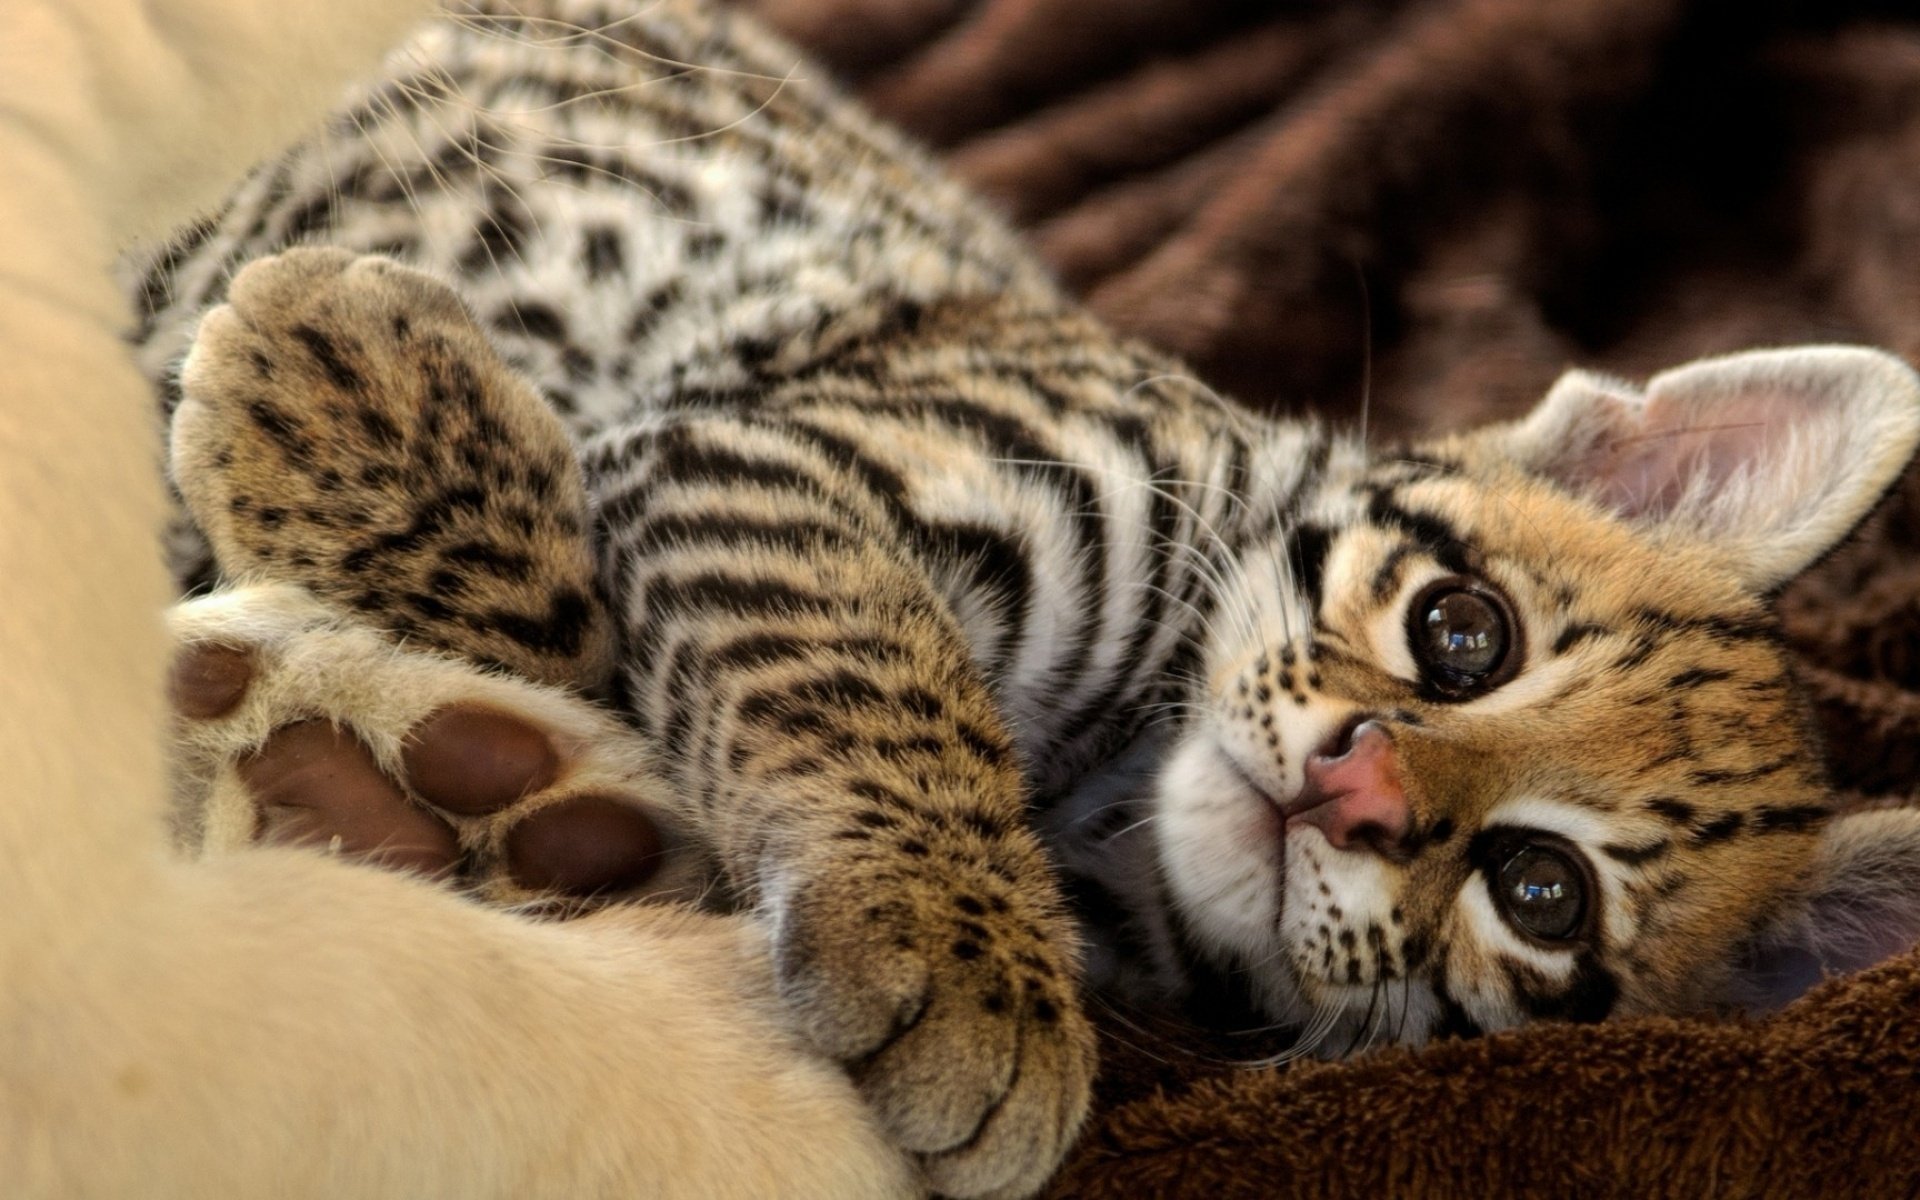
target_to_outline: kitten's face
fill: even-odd
[[[1234,563],[1211,621],[1195,715],[1184,725],[1155,785],[1153,830],[1177,924],[1197,950],[1245,983],[1264,1008],[1337,1053],[1363,1042],[1508,1027],[1539,1016],[1577,1019],[1694,1009],[1727,995],[1729,975],[1756,936],[1807,901],[1820,870],[1829,821],[1820,768],[1762,593],[1805,566],[1856,522],[1911,453],[1919,393],[1899,379],[1897,438],[1852,435],[1853,412],[1831,429],[1790,429],[1778,441],[1738,440],[1732,467],[1713,448],[1640,453],[1632,431],[1599,438],[1561,409],[1622,398],[1553,396],[1527,425],[1446,444],[1425,461],[1336,466],[1289,538],[1252,547]],[[1678,409],[1689,429],[1711,424],[1658,388],[1674,373],[1629,413],[1640,420]],[[1724,377],[1703,389],[1721,407]],[[1599,500],[1576,498],[1549,475]]]
[[[1613,518],[1517,474],[1496,481],[1385,464],[1335,494],[1308,520],[1309,536],[1330,529],[1319,568],[1308,558],[1286,588],[1288,547],[1275,543],[1246,555],[1212,625],[1202,715],[1187,727],[1159,785],[1162,862],[1191,934],[1249,973],[1274,1012],[1302,1022],[1334,1011],[1416,1041],[1438,1027],[1502,1028],[1542,1014],[1584,1018],[1694,1006],[1716,982],[1714,971],[1801,874],[1823,816],[1817,770],[1764,607],[1727,577],[1652,547]]]

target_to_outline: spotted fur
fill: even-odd
[[[1355,1040],[1695,1007],[1722,999],[1735,957],[1813,889],[1831,813],[1764,596],[1851,529],[1911,453],[1920,428],[1920,387],[1885,355],[1829,349],[1724,361],[1657,379],[1649,393],[1576,375],[1523,424],[1387,456],[1310,424],[1255,418],[1079,312],[991,217],[750,22],[683,0],[618,13],[584,0],[482,12],[422,34],[317,137],[252,174],[221,211],[134,271],[147,314],[139,351],[171,408],[171,366],[237,266],[304,240],[397,258],[455,283],[485,332],[422,344],[397,322],[315,318],[257,372],[298,372],[339,408],[249,414],[298,503],[232,506],[232,537],[262,559],[311,545],[302,579],[391,631],[536,673],[590,662],[603,602],[616,644],[608,694],[652,743],[736,892],[771,915],[783,988],[815,1041],[849,1062],[893,1131],[947,1191],[1037,1187],[1079,1122],[1091,1068],[1074,941],[1036,820],[1107,895],[1179,988],[1225,979],[1271,1016]],[[1361,714],[1382,723],[1400,756],[1415,820],[1404,838],[1354,851],[1277,829],[1306,759]],[[1444,573],[1496,587],[1516,612],[1524,665],[1498,688],[1465,702],[1437,693],[1409,658],[1409,597]],[[1600,891],[1594,936],[1548,950],[1516,938],[1491,910],[1497,840],[1515,830],[1577,846]],[[537,393],[572,435],[600,568],[591,588],[574,573],[574,488],[538,420],[500,415]],[[364,451],[363,504],[319,505],[313,438]],[[175,458],[232,478],[217,431],[181,424]],[[183,525],[173,542],[183,575],[210,574],[197,534]],[[1145,789],[1087,783],[1125,750]],[[386,423],[413,449],[395,487]],[[469,404],[462,378],[499,384]]]

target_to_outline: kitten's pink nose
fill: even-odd
[[[1378,723],[1367,721],[1308,758],[1305,768],[1305,783],[1299,796],[1286,808],[1288,825],[1299,823],[1316,827],[1334,847],[1345,849],[1356,843],[1397,841],[1407,834],[1411,821],[1410,809],[1402,787],[1397,761],[1390,738]]]

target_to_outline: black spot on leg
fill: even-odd
[[[343,390],[357,393],[366,389],[365,379],[342,356],[339,349],[328,336],[311,326],[299,325],[291,329],[292,336],[303,344],[334,385]]]
[[[363,404],[355,410],[356,420],[371,441],[384,448],[398,447],[404,438],[399,428],[387,415]]]
[[[547,614],[539,616],[493,610],[468,619],[468,623],[480,630],[498,633],[536,652],[569,655],[577,653],[592,622],[593,608],[589,598],[577,589],[564,587],[551,596]]]
[[[951,950],[954,957],[963,961],[970,961],[981,956],[983,950],[977,943],[963,939],[955,941],[952,945]]]
[[[246,410],[251,421],[283,451],[289,460],[298,463],[311,460],[312,449],[306,437],[303,423],[266,399],[256,399],[249,402]]]

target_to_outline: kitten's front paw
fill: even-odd
[[[636,736],[581,699],[433,654],[406,651],[289,585],[264,585],[222,592],[177,606],[169,616],[179,646],[169,686],[176,713],[176,823],[180,841],[190,852],[215,853],[260,842],[302,845],[447,880],[495,903],[588,902],[700,896],[712,878]]]
[[[612,625],[594,589],[584,484],[565,429],[530,386],[503,362],[450,287],[388,259],[306,247],[255,261],[233,278],[226,303],[206,313],[181,374],[183,399],[172,420],[171,463],[175,481],[227,577],[289,581],[394,634],[549,683],[591,687],[611,671]]]
[[[913,874],[867,862],[842,860],[808,870],[776,903],[776,966],[783,992],[815,1044],[844,1062],[898,1143],[916,1155],[935,1191],[950,1196],[1026,1196],[1042,1187],[1071,1143],[1086,1112],[1094,1064],[1093,1037],[1077,1001],[1072,930],[1062,914],[1041,911],[1004,878],[950,861],[953,870]],[[936,846],[928,858],[946,858]]]

